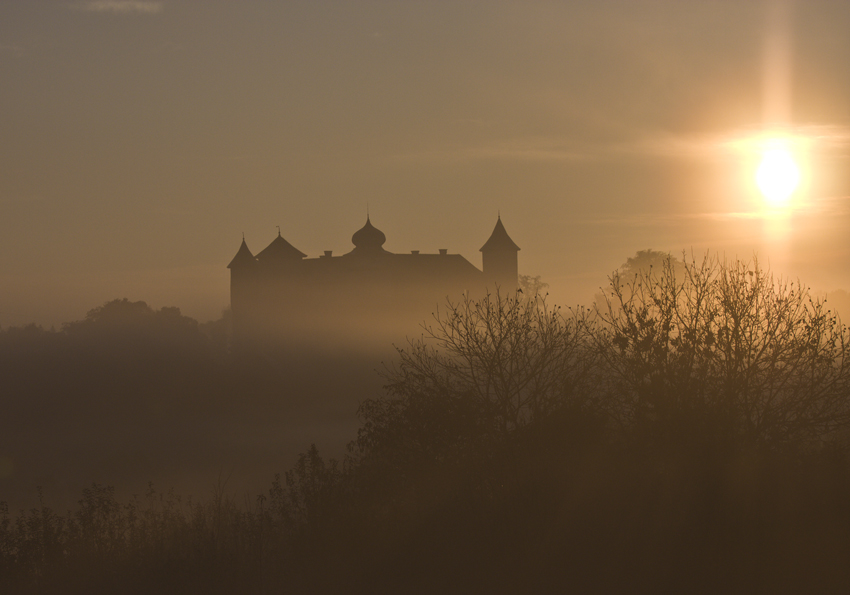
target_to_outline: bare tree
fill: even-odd
[[[611,409],[622,420],[680,420],[685,416],[717,419],[740,435],[759,441],[820,438],[850,422],[850,367],[848,330],[802,284],[775,278],[756,262],[726,262],[707,256],[700,262],[686,257],[683,268],[667,258],[661,269],[638,270],[630,280],[612,274],[604,304],[595,306],[600,325],[593,337],[607,370],[607,392],[611,397]]]
[[[436,312],[432,323],[424,325],[421,338],[410,340],[406,347],[398,349],[398,361],[384,371],[390,397],[397,405],[385,404],[383,413],[388,414],[388,407],[421,408],[470,419],[485,433],[495,436],[507,434],[560,408],[583,405],[589,394],[590,373],[594,363],[589,341],[588,311],[550,308],[542,295],[527,299],[500,296],[497,292],[477,301],[466,297],[457,303],[449,302],[445,310]],[[373,417],[378,412],[367,408]]]

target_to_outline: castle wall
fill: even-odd
[[[231,307],[233,312],[234,340],[238,343],[267,344],[271,342],[327,339],[336,336],[362,339],[368,335],[394,340],[419,333],[421,323],[430,321],[435,310],[446,306],[446,300],[459,301],[465,292],[476,298],[498,289],[503,294],[515,291],[517,284],[517,248],[507,235],[500,220],[483,253],[483,271],[478,269],[462,256],[441,251],[437,254],[394,254],[383,250],[384,234],[368,223],[354,235],[355,250],[347,254],[334,257],[329,254],[316,258],[308,258],[280,237],[254,258],[244,243],[231,265]]]

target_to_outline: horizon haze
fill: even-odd
[[[350,251],[350,239],[369,213],[393,252],[450,250],[481,268],[479,251],[499,213],[520,247],[519,273],[542,276],[556,303],[589,303],[607,275],[639,250],[710,252],[747,259],[755,255],[777,273],[800,279],[819,292],[850,288],[850,151],[849,11],[838,2],[646,2],[492,3],[297,2],[57,1],[0,4],[2,147],[0,263],[0,327],[34,323],[50,326],[81,319],[87,311],[117,297],[148,301],[153,307],[176,306],[199,321],[217,319],[229,302],[227,265],[244,237],[256,253],[278,234],[309,256]],[[787,144],[800,170],[800,186],[782,206],[770,205],[757,189],[756,170],[766,146],[777,141]]]

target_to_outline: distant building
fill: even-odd
[[[335,257],[330,250],[313,259],[294,247],[279,234],[265,249],[253,256],[244,240],[228,267],[231,272],[231,305],[235,340],[241,341],[253,336],[272,336],[281,332],[362,331],[366,329],[381,330],[418,316],[416,322],[421,322],[438,304],[467,292],[473,295],[483,295],[487,290],[511,293],[517,289],[519,247],[509,237],[499,217],[492,233],[481,249],[483,266],[481,271],[460,254],[450,254],[443,248],[437,253],[393,253],[382,248],[387,239],[383,232],[374,227],[367,215],[366,224],[352,235],[353,250]]]

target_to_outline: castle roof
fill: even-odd
[[[256,264],[256,260],[255,258],[247,246],[245,239],[243,238],[242,244],[234,257],[227,266],[227,268],[239,268]]]
[[[382,247],[386,241],[386,237],[384,233],[372,225],[367,214],[367,220],[365,225],[359,230],[352,235],[352,243],[356,246],[352,253],[373,252],[386,252]]]
[[[496,251],[519,251],[520,249],[508,235],[503,225],[499,216],[494,229],[489,238],[480,250],[481,252]]]
[[[279,231],[279,234],[265,249],[258,253],[256,257],[259,262],[268,262],[272,263],[277,262],[299,260],[308,256],[294,247],[281,236]]]

